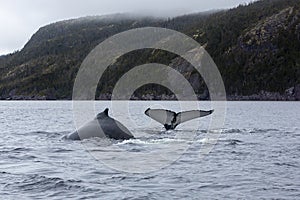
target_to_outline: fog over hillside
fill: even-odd
[[[16,50],[20,50],[34,33],[41,27],[51,23],[68,19],[90,16],[95,16],[122,13],[133,13],[137,15],[146,15],[158,17],[172,17],[180,15],[209,10],[222,9],[229,8],[252,1],[250,0],[212,0],[208,1],[204,0],[189,0],[185,1],[179,0],[121,0],[65,0],[53,0],[49,1],[31,0],[16,0],[12,1],[0,1],[0,22],[1,30],[6,30],[0,32],[0,55],[14,52]]]

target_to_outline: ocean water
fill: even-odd
[[[90,139],[82,141],[65,140],[63,136],[75,130],[72,102],[62,101],[49,102],[45,101],[1,101],[0,106],[0,199],[226,199],[300,199],[300,102],[227,102],[225,123],[220,136],[208,154],[201,154],[201,149],[207,141],[208,127],[210,116],[195,120],[198,124],[187,123],[180,126],[174,131],[164,131],[161,125],[153,121],[142,113],[148,106],[163,107],[179,111],[178,102],[141,102],[137,101],[129,102],[131,117],[110,113],[117,119],[129,119],[135,121],[132,126],[126,124],[137,138],[126,141],[119,141],[104,139]],[[109,102],[98,101],[95,109],[100,112],[106,107],[111,106]],[[212,105],[208,102],[201,102],[200,107],[204,109],[210,109]]]

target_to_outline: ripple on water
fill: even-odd
[[[256,107],[261,102],[232,102],[226,121],[226,125],[217,139],[213,137],[209,138],[205,127],[201,126],[202,130],[198,130],[193,138],[184,136],[191,136],[193,127],[182,128],[175,131],[162,131],[162,127],[156,124],[151,127],[141,128],[133,132],[142,135],[136,139],[125,141],[107,141],[95,139],[76,141],[60,139],[73,130],[71,102],[32,102],[0,103],[3,119],[0,128],[2,135],[0,142],[0,199],[107,199],[212,199],[258,199],[262,198],[285,199],[299,199],[300,194],[299,185],[299,164],[300,148],[299,105],[272,102]],[[191,144],[179,160],[164,168],[151,173],[141,174],[127,173],[109,168],[103,161],[94,159],[87,151],[109,151],[116,148],[99,148],[109,144],[122,150],[140,152],[164,149],[172,145],[178,146],[184,143]],[[271,115],[272,119],[259,118],[255,115],[249,115],[249,111],[271,114],[275,109],[284,111],[285,115]],[[146,102],[134,102],[133,109],[135,113],[142,113],[139,117],[146,125],[148,119],[141,111]],[[213,144],[213,149],[205,156],[199,157],[204,144]],[[152,160],[143,157],[144,165],[151,165]],[[108,102],[96,102],[102,109]],[[167,106],[172,109],[173,102],[167,102]],[[172,156],[181,152],[169,151]],[[118,165],[127,165],[121,161]],[[48,119],[58,119],[50,122]],[[112,160],[117,157],[107,157]],[[20,120],[16,121],[16,115]]]
[[[34,192],[38,193],[45,192],[61,190],[65,191],[80,190],[84,190],[88,189],[79,184],[83,182],[79,180],[68,179],[70,180],[65,180],[61,178],[57,177],[48,177],[40,175],[35,174],[35,175],[20,176],[15,182],[11,183],[7,183],[4,188],[7,190],[16,191],[21,191]]]

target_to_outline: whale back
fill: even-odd
[[[114,139],[123,139],[121,140],[133,138],[133,136],[129,130],[122,124],[118,121],[108,116],[97,119],[98,123],[99,123],[101,128],[107,137]]]
[[[68,135],[67,138],[70,139],[77,140],[90,138],[95,137],[105,138],[106,137],[119,140],[129,139],[134,137],[128,129],[122,124],[118,121],[108,116],[108,109],[104,109],[106,110],[102,112],[97,115],[96,118],[91,121],[90,121],[81,127],[76,131]]]

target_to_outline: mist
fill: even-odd
[[[251,0],[185,0],[187,1],[179,0],[121,0],[80,0],[76,1],[72,0],[53,0],[49,1],[33,0],[14,0],[6,1],[0,0],[0,25],[2,30],[0,33],[0,55],[11,53],[22,48],[34,33],[41,27],[50,23],[67,19],[76,18],[94,15],[104,15],[118,13],[130,13],[160,17],[174,17],[180,15],[211,10],[222,9],[226,9],[251,2]]]

